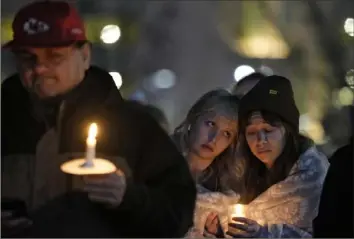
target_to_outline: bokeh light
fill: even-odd
[[[343,88],[339,90],[338,94],[338,98],[339,102],[342,106],[348,106],[353,104],[354,100],[354,95],[353,90],[348,87],[343,87]]]
[[[114,81],[117,88],[118,89],[120,89],[123,83],[122,77],[120,73],[118,72],[109,72],[109,73],[112,77]]]
[[[255,69],[252,67],[248,65],[242,65],[238,67],[237,67],[234,72],[234,78],[236,82],[240,80],[246,76],[250,74],[255,72]]]
[[[100,38],[101,39],[103,43],[107,44],[111,44],[116,43],[119,39],[121,35],[121,33],[120,28],[116,25],[107,25],[102,28]]]
[[[260,72],[268,76],[272,75],[274,74],[273,70],[269,67],[265,65],[262,65],[259,69]]]
[[[344,29],[347,34],[352,37],[354,37],[354,19],[352,18],[347,18],[345,21],[344,25]]]
[[[165,89],[172,88],[176,83],[176,76],[174,72],[168,69],[162,69],[153,74],[152,78],[152,82],[155,88],[156,87],[158,89]]]
[[[354,89],[354,69],[350,69],[352,70],[349,70],[346,74],[345,78],[346,82],[350,88]]]

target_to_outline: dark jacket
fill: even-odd
[[[51,103],[56,113],[44,111],[40,114],[33,110],[32,103],[28,94],[21,85],[18,75],[13,76],[2,83],[2,196],[24,200],[38,222],[45,218],[46,223],[54,229],[41,234],[37,231],[43,237],[55,237],[88,236],[82,231],[74,232],[61,226],[57,228],[61,233],[55,231],[55,221],[60,217],[73,217],[66,209],[71,206],[62,197],[77,198],[77,194],[66,193],[82,187],[80,178],[67,175],[60,171],[60,165],[71,157],[84,157],[88,123],[96,122],[99,127],[97,154],[114,162],[127,175],[127,190],[122,203],[119,207],[108,212],[98,205],[99,214],[93,212],[92,217],[98,219],[107,227],[112,228],[111,237],[178,237],[183,235],[192,224],[196,190],[187,164],[167,135],[152,118],[145,113],[137,110],[122,99],[109,73],[92,66],[88,71],[83,82],[59,100],[60,104]],[[42,214],[42,208],[63,208]],[[89,201],[78,205],[94,206]],[[77,212],[91,213],[78,207]],[[79,200],[87,200],[80,193]],[[103,210],[103,217],[99,216]],[[32,233],[33,237],[39,236]],[[113,222],[112,227],[108,225]]]
[[[324,184],[320,201],[318,217],[313,221],[314,237],[317,238],[354,238],[353,209],[353,166],[354,154],[353,141],[351,143],[337,150],[330,159],[331,164],[328,171]]]

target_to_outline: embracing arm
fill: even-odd
[[[258,237],[263,238],[310,238],[312,237],[311,233],[308,232],[295,226],[286,224],[274,224],[270,225],[264,225],[261,229],[260,233],[256,236]]]
[[[247,217],[256,221],[264,225],[261,230],[262,236],[273,237],[309,237],[312,232],[312,220],[317,216],[319,201],[322,189],[323,182],[328,168],[328,161],[324,156],[320,155],[314,150],[310,150],[303,157],[299,159],[286,179],[274,185],[259,196],[247,206]]]

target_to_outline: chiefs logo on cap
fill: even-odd
[[[23,30],[28,34],[31,35],[45,32],[49,30],[50,29],[49,25],[44,22],[38,20],[34,18],[30,18],[25,22],[23,26]]]

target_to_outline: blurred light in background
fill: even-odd
[[[152,79],[152,83],[156,89],[165,89],[172,88],[176,83],[176,76],[174,72],[168,69],[162,69],[153,74]]]
[[[354,89],[354,69],[352,69],[348,71],[345,77],[346,82],[350,88]]]
[[[240,66],[239,66],[235,69],[234,74],[234,78],[236,82],[240,80],[246,76],[250,74],[255,72],[255,69],[252,67],[248,65],[242,65]]]
[[[352,37],[354,37],[354,19],[352,18],[347,18],[345,21],[344,25],[344,29],[347,34]]]
[[[317,144],[323,144],[325,141],[325,132],[322,125],[319,121],[314,119],[309,116],[309,114],[304,114],[300,116],[299,123],[299,129],[301,133],[303,133],[312,139]]]
[[[242,56],[255,59],[286,59],[290,54],[291,48],[283,36],[283,34],[278,28],[278,20],[275,20],[275,15],[271,17],[272,13],[271,9],[265,10],[267,4],[263,1],[220,1],[222,8],[223,22],[218,27],[220,35],[223,41],[225,41],[230,48]],[[285,5],[282,3],[268,4],[271,5]],[[232,3],[230,2],[240,2],[238,3]],[[277,1],[269,1],[272,2],[279,2]]]
[[[117,88],[118,89],[120,89],[122,85],[123,81],[122,82],[122,77],[119,72],[109,72],[109,73],[112,77],[114,81]]]
[[[270,35],[253,34],[253,35],[245,37],[237,41],[239,52],[244,55],[250,58],[267,59],[283,59],[287,58],[290,53],[289,47],[285,41],[280,38]]]
[[[354,94],[352,90],[348,87],[343,87],[343,88],[339,90],[338,94],[338,98],[339,102],[342,106],[348,106],[353,104],[354,100]]]
[[[144,92],[145,91],[140,90],[136,90],[129,98],[131,100],[137,101],[143,103],[147,103],[147,98]]]
[[[270,67],[263,65],[259,68],[259,70],[260,72],[268,76],[271,75],[273,75],[273,71]]]
[[[101,39],[103,43],[107,44],[111,44],[116,43],[119,39],[121,35],[121,31],[119,27],[116,25],[107,25],[102,28],[100,38]]]

